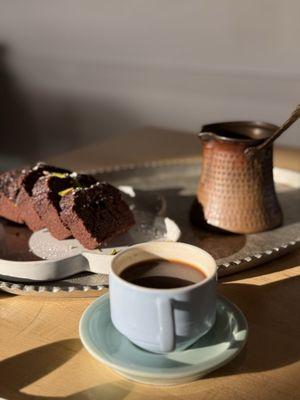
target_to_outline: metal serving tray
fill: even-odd
[[[145,192],[150,191],[160,196],[164,206],[160,212],[172,219],[178,224],[182,232],[181,241],[190,243],[199,246],[211,253],[217,260],[219,277],[221,277],[255,267],[300,247],[300,173],[289,170],[274,168],[274,178],[284,214],[284,225],[274,230],[255,234],[243,235],[215,233],[194,227],[190,222],[189,211],[194,200],[200,172],[199,160],[193,158],[159,162],[155,162],[137,166],[133,165],[110,168],[90,172],[94,173],[98,179],[105,180],[115,185],[128,185]],[[95,296],[99,290],[108,284],[107,275],[83,273],[69,278],[53,282],[25,283],[0,280],[0,288],[5,291],[16,294],[71,296]]]

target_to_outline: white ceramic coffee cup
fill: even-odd
[[[133,246],[119,253],[113,260],[109,278],[111,318],[115,327],[133,343],[146,350],[159,353],[164,353],[187,348],[203,335],[208,332],[215,322],[216,308],[216,263],[212,256],[202,249],[185,243],[175,242],[148,242]],[[129,282],[120,277],[123,270],[133,264],[144,261],[159,258],[179,261],[190,264],[199,269],[206,275],[205,279],[189,286],[170,289],[158,289],[139,286]]]

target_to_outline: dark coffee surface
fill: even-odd
[[[149,288],[166,289],[178,288],[188,286],[204,280],[207,276],[200,269],[192,265],[174,260],[155,259],[137,263],[130,266],[121,272],[120,277],[125,280],[136,285]]]

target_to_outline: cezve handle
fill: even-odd
[[[300,105],[297,105],[295,109],[290,116],[281,126],[278,130],[274,132],[274,134],[267,139],[262,143],[260,145],[256,146],[249,147],[245,149],[245,153],[247,156],[251,156],[255,155],[258,151],[260,151],[271,144],[272,143],[285,131],[296,121],[299,119],[300,115]]]

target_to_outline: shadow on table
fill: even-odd
[[[6,359],[0,362],[0,397],[11,398],[11,394],[14,393],[13,398],[16,399],[20,399],[37,398],[20,392],[23,388],[40,379],[62,365],[75,355],[81,349],[80,341],[77,339],[69,339],[45,345],[22,353]],[[68,347],[69,351],[64,350]],[[63,346],[64,351],[61,350]]]
[[[0,290],[0,300],[3,299],[5,299],[15,296],[14,294],[3,291]]]
[[[241,297],[243,297],[243,311],[249,323],[249,335],[246,347],[239,356],[226,366],[215,372],[209,375],[209,377],[226,376],[254,372],[265,371],[280,368],[296,362],[300,359],[300,343],[299,339],[300,333],[299,294],[300,276],[296,276],[261,286],[245,284],[224,284],[219,286],[220,293],[239,305]]]
[[[39,399],[46,400],[52,400],[62,398],[72,400],[80,400],[86,398],[100,398],[104,392],[107,400],[113,399],[120,400],[126,397],[131,390],[132,384],[128,382],[121,387],[111,383],[96,386],[81,392],[75,393],[68,396],[44,396],[27,394],[21,391],[26,387],[50,373],[65,363],[74,356],[82,347],[79,339],[70,339],[60,341],[36,348],[6,359],[0,362],[0,398],[19,400]]]

